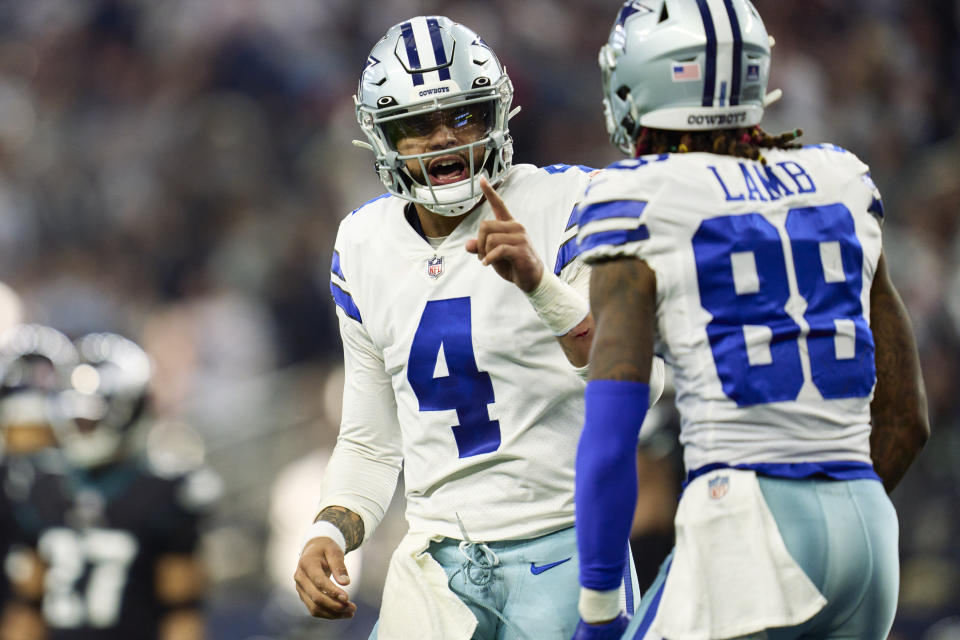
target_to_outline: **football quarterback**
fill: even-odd
[[[583,374],[594,328],[586,297],[589,272],[579,258],[571,213],[596,172],[583,166],[514,164],[508,122],[512,112],[513,85],[493,50],[475,32],[442,16],[419,16],[391,27],[369,54],[356,95],[357,117],[388,193],[354,210],[342,220],[332,256],[331,287],[343,340],[346,377],[340,434],[326,473],[317,521],[308,530],[295,578],[301,598],[315,617],[348,618],[356,611],[342,587],[348,579],[342,557],[371,536],[391,499],[403,463],[409,532],[392,557],[375,638],[495,638],[499,627],[526,638],[565,638],[576,627],[577,559],[572,525],[574,451],[582,417]],[[631,610],[637,594],[630,565],[625,564],[618,584],[623,608]]]

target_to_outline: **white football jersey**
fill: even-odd
[[[706,153],[664,154],[615,163],[593,181],[578,212],[580,249],[586,263],[605,257],[626,255],[642,258],[657,275],[656,349],[673,368],[686,466],[690,472],[708,465],[795,465],[799,463],[852,463],[869,466],[870,403],[875,382],[874,343],[869,326],[870,290],[881,251],[882,204],[866,165],[849,152],[829,144],[794,150],[765,150],[766,163]]]
[[[336,242],[332,281],[344,345],[346,377],[341,431],[320,507],[338,504],[363,515],[368,535],[389,501],[398,467],[403,460],[408,520],[412,530],[462,539],[458,516],[470,538],[477,541],[529,538],[573,525],[574,460],[583,417],[584,382],[521,291],[465,250],[465,244],[494,213],[484,200],[435,250],[411,225],[404,216],[405,200],[385,195],[359,208],[342,221]],[[592,169],[561,164],[541,169],[528,165],[513,166],[497,190],[515,219],[523,224],[544,265],[569,282],[584,266],[576,256],[576,227],[569,224],[576,205],[590,179]],[[383,473],[358,473],[350,464],[367,467],[380,461]]]

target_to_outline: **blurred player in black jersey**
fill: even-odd
[[[49,417],[49,398],[63,388],[65,381],[62,376],[78,364],[78,355],[69,338],[53,328],[35,324],[18,324],[0,334],[0,567],[5,568],[0,574],[0,630],[17,630],[17,636],[1,635],[2,640],[37,637],[42,631],[42,626],[35,618],[27,600],[40,576],[31,570],[32,565],[21,561],[25,532],[16,519],[24,511],[17,506],[28,500],[32,484],[39,470],[59,466],[60,454],[53,448],[56,443]],[[8,575],[9,570],[18,575],[16,585],[11,585]]]
[[[196,640],[204,637],[201,606],[205,590],[204,572],[198,553],[200,517],[218,492],[218,481],[204,470],[169,478],[156,474],[136,455],[135,436],[146,419],[151,365],[148,356],[134,343],[116,334],[91,334],[75,342],[81,360],[66,376],[69,382],[50,404],[51,421],[65,461],[63,472],[39,472],[31,485],[29,502],[18,507],[17,521],[33,548],[33,559],[43,573],[43,581],[33,580],[34,590],[20,588],[32,598],[35,616],[43,620],[49,640]],[[0,632],[0,639],[18,638],[15,631]]]

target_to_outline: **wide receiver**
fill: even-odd
[[[577,557],[573,521],[574,456],[582,419],[583,371],[594,329],[586,298],[587,271],[579,259],[571,213],[594,172],[584,167],[512,165],[512,143],[507,127],[514,89],[493,51],[472,31],[443,17],[417,17],[391,27],[369,55],[356,98],[358,119],[388,194],[362,206],[343,219],[335,245],[331,287],[340,323],[346,374],[341,431],[326,474],[317,522],[309,530],[295,577],[300,597],[314,616],[325,618],[351,617],[356,609],[341,586],[349,582],[342,556],[369,538],[386,510],[403,464],[410,531],[392,557],[374,637],[458,639],[499,637],[568,638],[577,624]],[[626,563],[618,582],[620,607],[632,611],[636,584]],[[618,552],[628,558],[625,539]]]
[[[620,638],[628,621],[618,614],[614,596],[622,560],[615,551],[627,536],[636,491],[633,446],[646,409],[650,355],[661,352],[674,369],[687,481],[675,521],[677,544],[622,638],[851,638],[879,640],[887,636],[895,613],[898,589],[898,519],[888,496],[928,437],[925,396],[908,315],[888,276],[881,246],[883,207],[866,165],[850,152],[831,145],[798,146],[793,133],[774,138],[759,129],[769,72],[770,42],[759,14],[747,0],[647,0],[625,3],[600,54],[608,127],[613,143],[636,157],[613,165],[592,185],[579,210],[579,240],[585,261],[593,265],[590,295],[596,326],[586,398],[586,419],[577,457],[577,525],[586,611],[577,638]]]

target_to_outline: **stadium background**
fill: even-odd
[[[376,611],[384,563],[404,525],[396,507],[365,552],[357,596],[362,608],[355,622],[326,624],[308,618],[290,589],[298,536],[310,513],[323,463],[337,432],[340,344],[328,289],[330,254],[339,218],[381,191],[369,153],[349,145],[357,135],[351,99],[366,53],[388,26],[411,15],[442,12],[479,32],[507,65],[523,110],[512,122],[518,162],[604,165],[618,157],[603,133],[596,55],[619,4],[613,0],[440,1],[416,0],[1,0],[0,5],[0,278],[20,295],[24,317],[75,335],[94,330],[116,330],[141,342],[157,361],[155,396],[160,419],[146,440],[151,454],[160,464],[188,466],[202,460],[221,474],[225,493],[205,535],[204,552],[211,569],[210,634],[216,640],[365,637]],[[800,126],[806,142],[829,141],[853,150],[870,165],[886,204],[885,245],[892,273],[916,326],[929,398],[933,437],[894,497],[901,517],[902,594],[894,638],[960,638],[960,253],[960,136],[960,3],[948,0],[756,1],[775,39],[770,87],[784,89],[784,99],[768,111],[764,128],[774,133]]]

